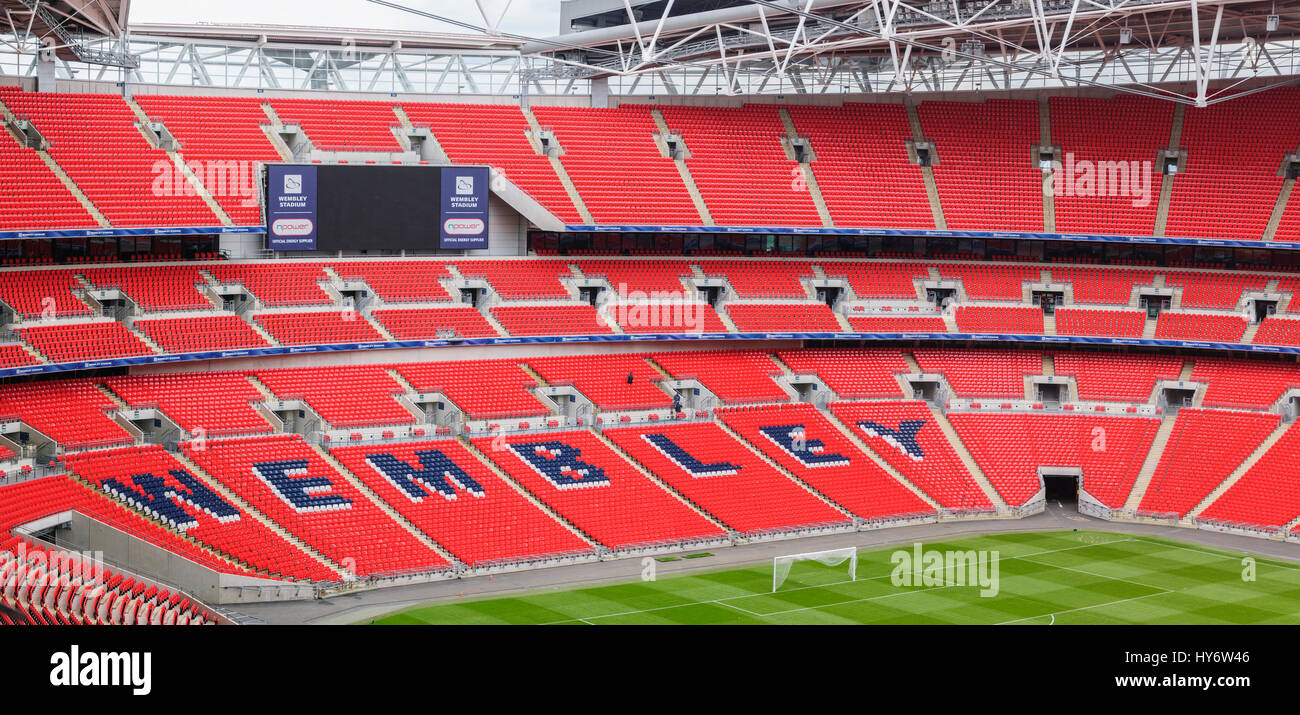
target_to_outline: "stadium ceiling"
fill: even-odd
[[[5,26],[0,32],[0,41],[8,50],[20,54],[51,53],[62,60],[130,69],[138,66],[138,60],[122,50],[120,41],[125,33],[131,0],[0,0],[0,9],[4,14],[3,22]],[[104,40],[116,40],[116,43],[105,43]]]
[[[621,92],[649,80],[665,93],[711,93],[730,95],[1012,90],[1043,87],[1095,86],[1203,106],[1276,85],[1300,81],[1300,2],[1249,0],[847,0],[566,0],[564,15],[568,31],[554,37],[526,42],[519,48],[526,57],[550,58],[551,64],[531,71],[530,79],[562,77],[618,82]]]

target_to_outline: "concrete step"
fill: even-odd
[[[1295,423],[1281,422],[1257,448],[1213,490],[1184,516],[1184,521],[1189,522],[1193,521],[1221,496],[1240,480],[1282,437]]]
[[[1163,175],[1162,180],[1160,198],[1157,209],[1154,231],[1154,235],[1162,237],[1166,234],[1169,210],[1175,175]],[[1171,122],[1170,139],[1166,149],[1172,151],[1179,151],[1181,142],[1181,137],[1185,116],[1186,105],[1176,103],[1173,118]]]
[[[312,449],[356,490],[424,545],[434,551],[451,564],[459,566],[462,562],[390,505],[344,465],[320,445],[313,444]]]
[[[1283,184],[1262,238],[1262,240],[1273,240],[1293,192],[1296,181],[1293,179],[1286,179]]]
[[[941,230],[947,230],[947,225],[933,173],[931,167],[920,167],[926,189],[927,195],[936,229]],[[907,104],[906,110],[912,132],[913,141],[919,142],[926,141],[915,105]]]
[[[548,160],[585,224],[594,225],[595,221],[563,164],[558,157],[547,156]],[[541,126],[530,108],[524,105],[521,110],[534,134],[543,131]]]
[[[939,408],[931,405],[929,409],[937,424],[948,440],[954,451],[980,487],[990,502],[1000,511],[1008,509],[1008,505],[993,486],[962,442],[959,436],[947,418]]]
[[[536,507],[590,546],[599,551],[607,549],[596,540],[535,496],[515,480],[465,437],[460,436],[455,439],[463,446],[488,469]]]
[[[1176,417],[1167,414],[1162,417],[1161,424],[1139,472],[1137,479],[1124,504],[1123,509],[1129,512],[1135,512],[1139,507],[1163,455],[1165,449],[1175,428]]]
[[[45,150],[36,150],[36,154],[58,179],[73,195],[82,206],[98,224],[102,228],[112,228],[111,224],[107,218],[66,173],[53,157]]]
[[[709,209],[684,159],[673,160],[679,174],[704,225],[709,226],[716,225]],[[652,109],[651,114],[661,135],[669,135],[673,133],[658,109]]]
[[[834,222],[820,188],[811,164],[805,163],[800,165],[803,174],[805,185],[814,203],[824,228],[834,228]],[[785,130],[788,140],[792,142],[800,136],[786,107],[780,107],[778,112]]]

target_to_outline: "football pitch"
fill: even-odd
[[[797,562],[780,588],[772,593],[772,563],[671,576],[575,588],[538,590],[502,596],[437,601],[370,621],[379,624],[558,624],[579,625],[756,624],[1300,624],[1300,564],[1146,536],[1093,531],[1064,531],[989,535],[922,543],[921,552],[984,554],[984,576],[996,575],[996,595],[974,580],[935,569],[927,581],[925,572],[910,567],[916,549],[910,544],[859,552],[855,580],[849,580],[848,564],[832,567],[813,562]],[[902,576],[907,572],[924,577],[909,584]],[[798,541],[790,542],[789,554],[800,552]]]

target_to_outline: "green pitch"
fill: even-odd
[[[376,620],[383,624],[1138,624],[1300,624],[1300,565],[1254,556],[1253,581],[1244,554],[1150,537],[1102,532],[1045,532],[990,535],[923,544],[924,551],[998,552],[998,594],[982,598],[980,586],[954,584],[895,586],[895,551],[913,552],[910,545],[859,552],[857,580],[849,582],[847,564],[833,568],[810,562],[796,563],[781,588],[772,594],[772,564],[760,565],[564,590],[546,589],[502,597],[442,600]],[[798,541],[790,542],[789,553],[800,552]]]

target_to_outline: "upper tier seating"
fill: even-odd
[[[1022,306],[958,306],[955,312],[955,318],[959,332],[968,333],[1035,334],[1042,334],[1044,330],[1043,314],[1041,308]]]
[[[720,411],[719,417],[746,440],[829,499],[865,520],[933,514],[935,510],[863,453],[811,405],[800,404],[760,408],[737,408]]]
[[[750,533],[847,522],[849,517],[825,503],[776,470],[731,437],[715,423],[650,426],[607,430],[604,434],[634,459],[706,512],[736,531]]]
[[[605,278],[613,289],[623,297],[635,297],[643,299],[656,298],[685,298],[689,293],[681,278],[693,276],[690,260],[656,259],[645,260],[625,259],[597,259],[573,261],[587,278]]]
[[[0,135],[0,230],[16,231],[51,228],[56,229],[96,228],[98,224],[67,188],[55,176],[34,151],[21,147],[7,131]],[[0,92],[0,101],[5,96]]]
[[[959,458],[925,403],[917,401],[900,401],[896,402],[831,403],[829,407],[833,415],[880,457],[943,507],[955,511],[992,509],[992,504]]]
[[[535,107],[533,111],[542,127],[553,130],[565,153],[559,158],[597,223],[612,224],[622,223],[700,226],[704,224],[672,160],[661,155],[653,137],[659,132],[649,107],[640,104],[614,108]]]
[[[990,99],[982,102],[922,102],[917,110],[926,139],[935,143],[939,160],[933,171],[948,229],[986,229],[993,224],[1005,230],[1039,232],[1043,231],[1041,170],[1032,161],[1031,147],[1040,143],[1037,101]]]
[[[1054,283],[1071,283],[1075,302],[1080,303],[1092,303],[1116,305],[1126,305],[1130,302],[1133,286],[1151,286],[1157,271],[1142,269],[1102,267],[1089,267],[1055,266],[1050,269]]]
[[[261,438],[210,441],[200,447],[192,443],[183,444],[184,454],[244,500],[337,565],[354,567],[357,576],[446,567],[447,561],[387,515],[295,434]]]
[[[570,335],[591,335],[613,333],[611,329],[593,306],[583,304],[563,306],[504,306],[491,308],[492,316],[513,336]]]
[[[266,306],[326,305],[331,302],[330,296],[317,284],[328,279],[323,270],[323,264],[304,261],[275,261],[262,263],[219,263],[204,267],[219,281],[226,284],[241,284]]]
[[[835,226],[934,229],[934,223],[920,169],[909,162],[905,143],[912,139],[905,108],[900,104],[870,103],[847,103],[839,107],[792,105],[788,109],[798,134],[808,139],[817,158],[811,165]]]
[[[261,224],[262,218],[257,189],[256,171],[259,164],[281,162],[281,157],[261,127],[270,123],[260,98],[234,97],[174,96],[138,94],[134,97],[150,118],[162,122],[180,143],[180,153],[203,182],[204,186],[237,225],[254,226]]]
[[[1159,339],[1192,340],[1235,343],[1240,342],[1249,324],[1249,319],[1241,315],[1227,315],[1162,312],[1158,319],[1155,337]]]
[[[1235,273],[1217,273],[1198,271],[1164,271],[1166,284],[1171,287],[1182,287],[1183,291],[1181,304],[1182,308],[1199,308],[1229,310],[1236,309],[1244,291],[1263,291],[1270,277],[1264,275]]]
[[[416,422],[415,416],[395,400],[393,395],[404,392],[404,387],[380,366],[330,366],[315,368],[296,368],[258,371],[255,376],[281,399],[303,399],[333,428],[406,424]]]
[[[989,263],[987,264],[940,264],[937,268],[944,279],[961,279],[967,296],[971,300],[1023,301],[1023,282],[1041,282],[1041,269],[1034,267]]]
[[[463,261],[452,263],[465,278],[481,278],[487,280],[498,294],[505,300],[565,300],[571,297],[563,284],[559,282],[560,277],[573,277],[568,262],[563,260],[530,260],[526,265],[517,260],[493,260]]]
[[[457,338],[486,338],[497,337],[497,332],[486,320],[478,309],[468,306],[456,306],[440,308],[393,309],[375,309],[371,316],[398,340],[429,340],[441,338],[440,331],[454,330]]]
[[[1129,94],[1120,94],[1111,98],[1054,96],[1050,98],[1052,144],[1061,148],[1064,153],[1061,177],[1054,188],[1054,205],[1057,229],[1062,232],[1093,234],[1100,233],[1139,236],[1153,236],[1162,177],[1155,162],[1158,152],[1168,147],[1174,106],[1171,102]],[[1065,172],[1073,172],[1066,180]]]
[[[828,333],[843,332],[830,308],[821,303],[784,305],[774,304],[734,304],[727,306],[726,312],[741,332],[795,332]]]
[[[1257,239],[1262,236],[1283,183],[1277,172],[1285,155],[1295,152],[1300,143],[1300,125],[1278,119],[1300,115],[1300,88],[1285,87],[1200,108],[1188,107],[1185,115],[1180,143],[1188,152],[1187,165],[1174,179],[1166,235],[1221,239]]]
[[[591,551],[591,546],[526,499],[455,440],[351,447],[333,450],[332,455],[382,499],[459,560],[473,566]]]
[[[1237,468],[1280,422],[1280,415],[1219,410],[1184,408],[1177,413],[1175,426],[1139,507],[1142,512],[1165,514],[1174,513],[1180,518],[1199,503],[1233,471]]]
[[[854,293],[859,299],[882,298],[896,298],[913,299],[918,296],[913,280],[918,279],[929,279],[929,273],[927,265],[919,263],[825,261],[822,265],[827,277],[834,278],[843,277],[848,281]]]
[[[185,179],[173,180],[177,175],[166,152],[151,148],[141,132],[135,126],[136,118],[122,97],[111,94],[31,93],[9,88],[0,88],[0,98],[18,117],[30,119],[48,141],[50,155],[114,227],[173,226],[217,226],[221,223],[204,202],[191,192],[185,191]]]
[[[602,410],[660,409],[673,406],[673,399],[655,384],[665,378],[646,361],[644,354],[625,355],[573,356],[529,358],[522,360],[552,386],[571,385]]]
[[[400,121],[393,108],[393,103],[383,102],[339,100],[293,99],[276,98],[268,101],[283,124],[299,125],[316,148],[328,151],[351,152],[400,152],[403,148],[391,130],[400,126]]]
[[[1140,403],[1148,401],[1158,380],[1178,380],[1184,361],[1179,357],[1159,356],[1119,355],[1101,357],[1082,353],[1062,352],[1054,355],[1054,370],[1056,375],[1076,377],[1079,399],[1089,401],[1114,401]]]
[[[947,326],[943,319],[937,316],[927,317],[908,317],[904,315],[891,316],[877,315],[869,316],[851,316],[847,318],[853,332],[872,333],[943,333],[948,332]]]
[[[41,361],[21,345],[16,343],[0,344],[0,367],[9,368],[40,364]]]
[[[439,392],[443,394],[470,419],[529,417],[550,413],[548,408],[527,389],[537,386],[537,382],[513,360],[481,360],[469,362],[425,363],[394,365],[393,369],[421,393]]]
[[[401,104],[415,127],[430,127],[440,146],[455,164],[486,164],[505,175],[508,180],[542,204],[566,224],[582,224],[582,219],[556,173],[546,157],[537,153],[529,139],[530,127],[520,108],[515,105],[425,104],[406,102]]]
[[[76,277],[76,270],[41,269],[37,270],[10,270],[0,271],[0,298],[20,316],[28,318],[54,318],[92,315],[90,307],[73,295],[72,290],[83,288]]]
[[[444,263],[436,261],[351,261],[332,264],[332,269],[344,280],[364,280],[371,290],[385,302],[449,301],[452,297],[439,281],[452,278]]]
[[[1258,345],[1269,345],[1300,346],[1300,320],[1269,316],[1261,322],[1252,342]]]
[[[723,259],[703,261],[697,263],[707,277],[727,278],[738,297],[746,299],[795,298],[801,299],[810,297],[799,278],[815,278],[811,263],[803,261],[764,261]]]
[[[94,287],[102,289],[119,288],[145,311],[196,310],[213,309],[213,303],[196,287],[206,283],[198,268],[192,265],[143,265],[143,266],[99,268],[84,270],[83,275]]]
[[[800,165],[786,158],[781,142],[785,134],[777,106],[748,104],[742,107],[719,107],[663,106],[659,108],[671,132],[682,136],[691,154],[685,162],[715,222],[720,225],[751,226],[822,226],[810,193],[803,183]],[[746,159],[742,165],[735,160],[742,156]]]
[[[591,538],[614,550],[658,543],[724,537],[725,532],[663,489],[631,465],[591,433],[570,431],[537,435],[513,435],[499,439],[483,438],[474,441],[474,445],[537,499]]]
[[[968,350],[946,349],[918,349],[912,353],[924,373],[943,373],[955,394],[962,397],[1014,397],[1021,398],[1025,395],[1024,376],[1042,374],[1043,367],[1041,354],[1033,352],[974,349]]]
[[[1142,338],[1147,313],[1137,310],[1107,310],[1059,307],[1055,311],[1057,335]]]
[[[351,310],[326,310],[328,311],[260,313],[254,316],[254,320],[283,345],[347,344],[384,341],[384,337],[358,312]]]

